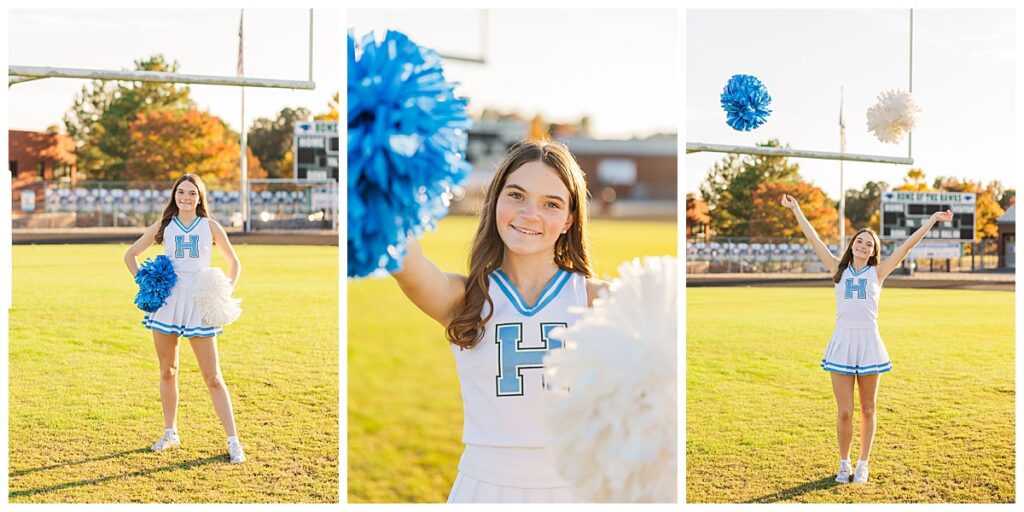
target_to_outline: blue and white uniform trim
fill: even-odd
[[[557,296],[561,290],[570,279],[571,273],[560,268],[543,289],[534,306],[528,306],[507,275],[499,269],[490,274],[498,286],[519,313],[527,317],[531,317],[541,310]]]
[[[866,375],[882,373],[892,370],[891,360],[881,364],[864,366],[851,366],[835,363],[822,359],[821,365],[822,369],[826,371],[848,375]]]
[[[203,327],[189,327],[182,325],[174,325],[161,322],[155,320],[146,315],[141,323],[147,328],[166,334],[188,337],[211,337],[223,333],[223,329],[217,326]]]

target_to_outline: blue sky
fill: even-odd
[[[239,9],[115,10],[93,9],[50,9],[46,10],[13,10],[9,12],[8,64],[97,69],[129,69],[134,61],[158,53],[179,61],[181,73],[233,76],[237,67]],[[308,77],[308,9],[274,10],[246,9],[245,14],[245,74],[252,77],[304,80]],[[312,91],[246,88],[246,124],[258,117],[272,117],[284,107],[305,106],[315,113],[327,110],[327,101],[340,89],[343,61],[343,36],[341,14],[338,10],[314,10],[314,80],[318,87]],[[54,78],[13,85],[9,90],[8,126],[13,129],[42,130],[53,124],[62,125],[63,115],[71,105],[75,94],[88,82],[84,80]],[[201,109],[207,109],[224,119],[233,129],[239,129],[241,108],[239,87],[192,85],[192,96]]]
[[[797,149],[839,151],[838,121],[840,88],[844,86],[847,152],[907,156],[907,140],[897,145],[880,143],[866,128],[866,112],[883,90],[909,87],[909,9],[880,10],[688,10],[686,22],[686,141],[742,145],[778,138]],[[922,111],[913,138],[914,167],[922,168],[930,181],[941,174],[987,182],[996,178],[1009,187],[1015,187],[1015,136],[1015,19],[1012,10],[939,10],[917,9],[914,13],[913,90]],[[719,102],[720,91],[732,74],[753,74],[763,81],[773,98],[773,113],[766,124],[751,132],[737,132],[727,126]],[[846,162],[845,188],[860,188],[868,179],[900,184],[909,166]],[[839,193],[838,161],[798,159],[802,175],[837,200]],[[696,192],[708,169],[725,155],[707,153],[686,155],[686,192]]]

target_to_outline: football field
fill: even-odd
[[[412,305],[391,278],[348,281],[348,501],[353,502],[444,502],[455,478],[462,449],[462,406],[454,362],[442,327]],[[617,265],[636,256],[676,254],[676,224],[664,222],[591,221],[591,255],[599,278],[613,277]],[[451,216],[441,222],[437,231],[425,235],[421,241],[425,252],[442,270],[464,273],[477,218]]]
[[[236,245],[243,269],[235,296],[242,298],[243,315],[218,337],[220,364],[233,401],[237,427],[249,461],[238,465],[228,463],[225,438],[187,340],[179,342],[179,430],[183,445],[160,454],[148,449],[162,434],[163,424],[159,394],[159,368],[150,332],[140,324],[143,313],[132,304],[137,288],[121,259],[128,245],[47,245],[13,247],[13,299],[9,335],[9,501],[14,502],[154,502],[159,503],[334,502],[338,501],[338,247]],[[212,265],[228,268],[219,253],[214,254]],[[145,256],[159,255],[163,247],[155,245]]]
[[[690,503],[785,502],[876,503],[1011,503],[1015,501],[1015,409],[1014,292],[891,288],[883,291],[879,314],[880,331],[893,363],[893,371],[882,374],[876,408],[878,427],[871,455],[869,484],[844,485],[833,482],[838,462],[835,428],[836,412],[829,375],[818,367],[833,328],[835,307],[832,288],[687,288],[686,497]],[[859,436],[859,402],[854,415],[854,440],[850,458],[857,459]]]

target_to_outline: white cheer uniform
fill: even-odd
[[[177,279],[170,295],[163,306],[155,312],[146,314],[142,322],[144,326],[152,330],[188,338],[201,337],[211,337],[223,332],[222,327],[206,324],[202,319],[192,294],[192,289],[200,270],[210,267],[213,243],[209,219],[197,216],[190,226],[186,226],[176,217],[165,227],[163,237],[165,255],[171,260]]]
[[[581,313],[570,309],[587,307],[586,277],[580,274],[560,269],[551,279],[532,307],[528,305],[505,274],[498,270],[489,275],[489,295],[493,302],[494,314],[486,324],[483,338],[474,348],[463,350],[452,344],[463,399],[464,421],[463,441],[466,445],[459,464],[459,472],[447,502],[578,502],[569,482],[557,475],[554,461],[547,448],[548,439],[542,415],[543,367],[542,358],[549,350],[561,347],[561,341],[549,335],[555,328],[571,326]],[[486,316],[488,306],[485,302],[482,318]]]
[[[846,268],[835,288],[837,315],[835,328],[820,365],[826,371],[850,375],[863,375],[887,372],[892,369],[892,364],[879,332],[877,322],[879,304],[882,285],[878,278],[876,267],[869,264],[856,273],[851,265]]]

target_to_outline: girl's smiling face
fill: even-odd
[[[853,240],[852,245],[853,256],[857,259],[862,260],[866,260],[875,254],[876,249],[873,238],[869,232],[862,232]]]
[[[200,201],[200,196],[198,187],[194,184],[187,180],[181,182],[178,186],[175,193],[175,202],[180,212],[194,212]]]
[[[553,254],[556,241],[572,223],[569,207],[569,191],[553,169],[538,160],[521,165],[507,176],[496,205],[495,218],[498,232],[508,251],[517,254],[534,254],[547,251]]]

